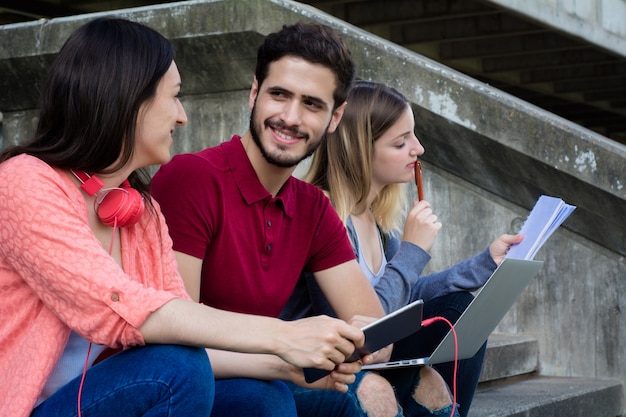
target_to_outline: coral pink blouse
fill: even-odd
[[[151,313],[175,297],[189,299],[178,271],[167,228],[159,207],[155,202],[156,213],[146,210],[138,223],[121,231],[122,269],[95,238],[89,226],[87,206],[80,190],[67,175],[32,156],[19,155],[0,164],[0,293],[2,297],[0,310],[0,416],[25,417],[29,415],[49,375],[62,353],[72,330],[94,343],[117,348],[145,344],[139,328]]]

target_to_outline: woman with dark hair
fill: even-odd
[[[179,99],[181,80],[175,63],[173,46],[161,35],[146,26],[121,19],[99,18],[80,27],[68,38],[52,67],[42,95],[37,132],[31,142],[5,150],[0,155],[0,285],[3,297],[0,314],[0,415],[13,417],[78,415],[93,416],[151,415],[210,416],[214,401],[214,376],[204,347],[248,353],[261,353],[276,379],[303,378],[294,369],[317,367],[332,370],[364,342],[362,331],[337,319],[320,317],[289,323],[270,318],[222,311],[191,301],[180,276],[167,227],[158,205],[152,200],[142,168],[169,161],[174,128],[187,124],[186,114]],[[290,391],[267,385],[267,400],[274,408],[265,415],[296,415]],[[347,363],[316,387],[345,391],[361,366]],[[122,351],[105,358],[108,348]],[[256,404],[249,404],[250,409],[267,411]]]

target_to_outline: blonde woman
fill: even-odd
[[[374,287],[386,311],[391,312],[417,299],[425,300],[425,317],[443,316],[454,323],[472,299],[471,291],[480,288],[503,259],[510,246],[521,241],[521,236],[501,235],[483,252],[444,271],[425,276],[420,275],[431,257],[429,252],[442,225],[427,201],[413,202],[405,217],[407,198],[406,184],[413,180],[417,158],[425,152],[414,132],[414,115],[406,98],[393,88],[377,82],[357,81],[349,94],[343,118],[336,130],[315,153],[305,180],[319,187],[326,193],[346,226],[359,264]],[[333,314],[317,285],[304,274],[290,302],[283,312],[282,318],[293,318],[320,313]],[[438,322],[394,345],[392,359],[428,356],[448,331],[446,323]],[[457,380],[459,412],[462,417],[467,415],[482,367],[485,350],[485,345],[474,358],[461,361]],[[400,405],[407,405],[424,369],[417,367],[383,372],[394,386]],[[436,367],[451,389],[453,374],[451,363]]]

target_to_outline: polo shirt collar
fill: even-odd
[[[265,199],[271,198],[271,194],[266,190],[260,182],[256,173],[246,153],[240,136],[234,135],[230,141],[222,144],[227,162],[232,173],[235,182],[243,198],[249,205]],[[291,218],[294,214],[295,209],[294,204],[294,178],[290,177],[276,196],[276,200],[280,202],[286,215]]]

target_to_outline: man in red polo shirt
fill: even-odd
[[[347,321],[358,315],[365,321],[384,315],[379,299],[358,265],[344,226],[327,199],[319,189],[292,176],[299,162],[311,155],[328,133],[336,129],[346,105],[345,100],[354,77],[354,65],[348,50],[334,31],[324,25],[296,24],[269,35],[259,49],[256,70],[249,98],[251,113],[249,130],[242,136],[233,136],[229,141],[193,154],[178,155],[156,173],[152,183],[152,194],[159,203],[168,223],[181,273],[189,293],[194,299],[217,308],[239,312],[277,317],[289,298],[302,271],[312,272],[338,316]],[[251,415],[246,408],[254,409],[254,415],[272,415],[271,405],[261,411],[267,387],[265,380],[286,379],[304,386],[302,370],[291,367],[289,378],[263,361],[262,355],[247,355],[211,350],[210,355],[217,381],[214,415]],[[394,415],[399,411],[391,386],[378,374],[357,375],[357,383],[372,395],[357,398],[329,391],[320,396],[299,395],[296,401],[299,415],[314,409],[318,415],[363,415],[363,407],[373,415]],[[365,362],[382,360],[389,355],[389,348],[364,358]]]

